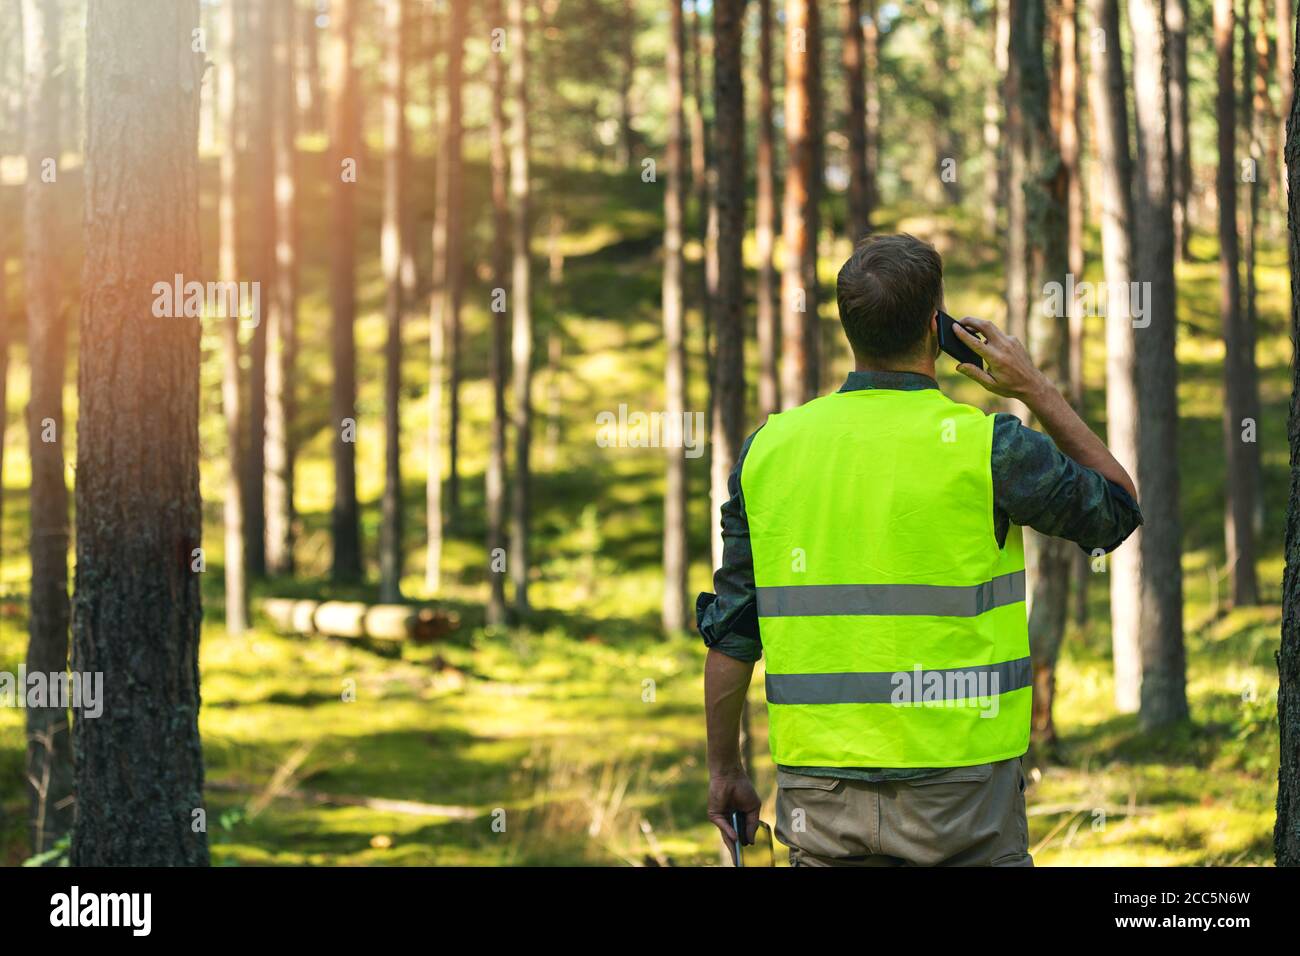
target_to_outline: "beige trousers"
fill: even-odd
[[[1019,757],[990,764],[956,768],[920,780],[876,783],[779,771],[775,835],[789,848],[791,866],[1034,866],[1028,851],[1028,832],[1024,795],[1025,781]]]

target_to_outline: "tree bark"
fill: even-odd
[[[867,199],[868,221],[881,201],[879,186],[879,155],[881,106],[879,92],[880,34],[878,23],[878,0],[867,0],[867,18],[863,26],[864,46],[865,102],[865,160],[867,172]]]
[[[31,469],[30,496],[30,552],[31,572],[29,641],[26,664],[29,673],[64,674],[68,659],[69,606],[67,580],[68,502],[63,449],[63,393],[66,358],[66,316],[60,290],[59,256],[64,244],[59,228],[60,144],[61,5],[24,0],[23,16],[26,87],[26,177],[24,227],[30,398],[27,415]],[[31,840],[34,852],[42,852],[68,830],[73,818],[72,757],[65,706],[26,708],[27,749],[26,772]]]
[[[326,122],[323,96],[321,88],[320,31],[316,21],[318,14],[314,3],[309,3],[296,12],[296,27],[300,52],[299,61],[301,66],[296,75],[297,92],[296,101],[302,127],[313,132],[323,129]]]
[[[297,163],[296,142],[297,118],[295,59],[297,16],[292,2],[272,6],[269,27],[274,33],[275,110],[274,167],[276,237],[275,242],[275,286],[267,322],[267,331],[265,479],[267,569],[273,575],[291,575],[294,571],[295,514],[294,501],[295,474],[294,465],[295,367],[297,346],[298,252]]]
[[[447,510],[454,515],[455,459],[459,404],[458,360],[459,318],[462,291],[461,194],[462,160],[461,156],[463,48],[466,34],[467,0],[450,0],[450,15],[446,38],[445,118],[442,131],[432,240],[433,252],[433,274],[430,320],[430,373],[426,481],[426,590],[433,595],[440,590],[444,511],[442,480],[443,464],[443,408],[445,395],[449,413],[447,440],[452,461],[452,475],[447,485]]]
[[[514,611],[521,617],[529,612],[528,584],[531,507],[532,352],[531,279],[530,243],[531,235],[531,188],[529,144],[527,33],[527,0],[508,0],[508,14],[512,53],[509,68],[509,80],[513,101],[510,143],[513,251],[512,270],[512,388],[514,400],[515,478],[512,489],[512,523],[509,565],[514,591]]]
[[[983,216],[986,234],[997,236],[1001,209],[1005,202],[1003,123],[1004,117],[1003,93],[1006,70],[1009,27],[1007,0],[994,0],[991,9],[992,20],[991,31],[996,81],[988,85],[985,92],[983,137],[985,148],[985,175]]]
[[[784,257],[782,280],[782,354],[781,383],[783,407],[790,408],[815,398],[820,387],[820,334],[816,272],[818,218],[816,209],[820,171],[816,141],[820,135],[814,98],[820,71],[816,67],[819,25],[817,0],[786,0],[787,29],[785,111],[787,158],[783,211]]]
[[[80,354],[76,505],[77,571],[72,668],[103,677],[103,718],[81,715],[75,722],[77,817],[71,848],[71,865],[205,866],[210,858],[202,820],[203,766],[198,726],[199,688],[200,585],[193,563],[202,536],[198,430],[200,331],[198,319],[153,316],[153,284],[177,275],[198,276],[200,267],[198,124],[203,56],[191,51],[191,33],[199,24],[199,0],[90,0],[87,23],[87,113],[83,298],[80,331]]]
[[[274,311],[277,236],[275,151],[276,101],[277,76],[275,71],[272,5],[251,4],[248,8],[256,77],[250,148],[254,250],[253,280],[259,283],[263,303],[272,302],[271,310],[264,309],[253,329],[250,346],[248,447],[245,461],[246,471],[245,544],[247,568],[253,577],[263,577],[267,574],[266,513],[267,360],[268,311]]]
[[[227,633],[240,636],[247,630],[249,618],[244,537],[244,427],[241,381],[240,308],[232,307],[222,319],[222,404],[227,443],[227,471],[223,502],[225,609]],[[233,0],[219,8],[222,55],[218,76],[219,120],[223,142],[220,169],[218,278],[225,283],[239,281],[239,241],[240,235],[238,150],[239,74],[236,63],[239,47],[237,1]]]
[[[868,178],[866,158],[866,112],[864,70],[865,55],[861,0],[846,0],[842,8],[843,20],[842,28],[843,38],[842,60],[848,92],[848,159],[849,169],[848,222],[850,243],[855,243],[870,232],[870,212]]]
[[[1182,607],[1181,528],[1177,438],[1176,296],[1169,155],[1166,46],[1160,0],[1129,0],[1128,14],[1133,42],[1133,77],[1137,162],[1135,170],[1134,222],[1142,225],[1134,234],[1135,281],[1150,282],[1149,312],[1138,329],[1134,348],[1139,418],[1136,483],[1140,496],[1145,518],[1139,541],[1142,549],[1138,625],[1141,654],[1141,681],[1139,721],[1144,730],[1181,721],[1187,717]]]
[[[1236,77],[1234,63],[1234,35],[1235,19],[1233,0],[1214,0],[1214,37],[1218,68],[1216,115],[1218,130],[1218,164],[1216,181],[1219,215],[1220,316],[1225,346],[1224,375],[1225,511],[1224,527],[1231,602],[1235,607],[1258,604],[1253,521],[1257,478],[1251,469],[1250,444],[1245,434],[1252,414],[1250,395],[1250,374],[1254,364],[1253,343],[1241,312],[1240,261],[1237,226],[1236,101]]]
[[[669,31],[666,58],[668,93],[667,139],[664,166],[664,262],[662,280],[662,303],[665,350],[665,411],[670,420],[681,420],[686,404],[686,373],[683,304],[683,225],[684,215],[683,178],[683,93],[685,32],[680,0],[669,0]],[[687,579],[688,568],[686,522],[687,500],[685,460],[681,449],[667,448],[664,506],[663,568],[665,577],[661,624],[667,633],[688,628]]]
[[[1276,46],[1279,99],[1278,113],[1280,120],[1279,141],[1285,144],[1289,142],[1288,118],[1292,108],[1294,86],[1293,57],[1296,47],[1293,41],[1297,21],[1294,15],[1292,0],[1276,0],[1275,6],[1276,20]],[[1280,169],[1282,182],[1289,182],[1289,170],[1284,158]]]
[[[1276,656],[1279,678],[1277,706],[1280,735],[1280,758],[1274,839],[1275,862],[1279,866],[1300,866],[1300,364],[1292,360],[1292,390],[1288,421],[1290,479],[1285,538],[1286,564],[1283,585],[1283,617],[1280,649]],[[1287,130],[1285,152],[1288,189],[1288,254],[1291,285],[1290,322],[1292,341],[1300,341],[1300,109],[1294,99],[1286,99]],[[1299,44],[1287,48],[1286,70],[1300,73],[1300,62],[1292,58]],[[1282,39],[1291,28],[1290,22],[1278,24],[1278,53],[1280,61],[1283,53]]]
[[[408,132],[405,116],[408,25],[408,0],[384,0],[385,57],[383,63],[383,96],[385,152],[385,171],[381,249],[381,261],[386,290],[385,315],[387,334],[385,349],[385,482],[383,491],[380,554],[380,600],[389,603],[400,601],[403,560],[403,521],[400,459],[401,447],[401,395],[402,321],[404,302],[401,270],[403,253],[403,204],[408,201],[406,177],[407,168]]]
[[[1164,14],[1168,40],[1169,66],[1168,87],[1172,204],[1176,254],[1181,262],[1189,260],[1188,245],[1191,229],[1189,202],[1192,179],[1189,106],[1188,51],[1187,38],[1188,0],[1164,0]]]
[[[759,410],[764,418],[780,409],[777,355],[780,349],[780,316],[777,299],[778,291],[774,260],[775,220],[775,141],[773,111],[772,47],[772,0],[759,0],[759,84],[756,161],[755,243],[758,260],[757,293],[757,341],[760,361]]]
[[[713,12],[716,188],[713,192],[718,211],[718,284],[716,306],[716,352],[713,383],[711,465],[713,568],[722,566],[721,507],[729,499],[728,478],[739,456],[745,428],[744,314],[745,304],[743,245],[746,219],[745,122],[742,68],[743,0],[715,0]]]
[[[331,184],[330,275],[332,388],[331,393],[331,423],[335,433],[333,443],[334,497],[331,516],[333,550],[331,572],[334,581],[347,584],[361,580],[362,566],[355,460],[356,402],[356,352],[354,330],[356,307],[356,221],[355,181],[345,173],[345,163],[359,164],[361,146],[359,105],[355,59],[358,0],[340,0],[331,6],[328,73],[330,157],[328,171]]]
[[[1010,38],[1011,56],[1018,66],[1018,103],[1021,116],[1020,137],[1012,143],[1024,171],[1025,221],[1029,289],[1045,291],[1052,282],[1065,287],[1068,270],[1068,173],[1053,139],[1049,113],[1049,80],[1043,51],[1046,13],[1043,0],[1013,0]],[[1056,737],[1052,717],[1055,669],[1066,620],[1070,563],[1069,544],[1027,529],[1024,537],[1030,589],[1027,603],[1030,645],[1034,672],[1032,733],[1037,741],[1050,746]],[[1060,391],[1069,392],[1069,354],[1068,315],[1050,315],[1037,293],[1027,320],[1029,350],[1037,366]]]
[[[506,313],[511,265],[510,253],[511,225],[508,195],[509,185],[509,158],[507,154],[505,102],[508,95],[504,58],[510,54],[508,44],[505,49],[488,51],[488,71],[492,100],[489,124],[492,210],[494,238],[492,256],[493,290],[490,305],[491,323],[489,353],[489,374],[492,391],[493,408],[488,461],[485,477],[489,595],[486,607],[486,620],[489,626],[504,626],[507,616],[506,581],[508,568],[500,559],[506,555],[506,456],[507,434],[506,371],[510,334]],[[489,15],[491,27],[504,26],[502,0],[490,0]]]
[[[1139,403],[1134,330],[1129,305],[1129,289],[1134,276],[1133,249],[1132,163],[1130,154],[1123,53],[1121,45],[1118,0],[1087,0],[1092,27],[1110,39],[1103,49],[1094,43],[1088,81],[1090,108],[1095,119],[1097,164],[1099,168],[1102,253],[1105,282],[1110,294],[1106,305],[1107,401],[1107,444],[1118,461],[1136,476],[1139,456]],[[1141,673],[1139,626],[1143,573],[1140,528],[1110,556],[1109,565],[1112,648],[1116,703],[1124,713],[1136,711],[1139,705]]]

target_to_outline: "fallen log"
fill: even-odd
[[[288,598],[267,598],[260,602],[260,609],[280,632],[302,634],[317,634],[330,637],[427,643],[444,638],[459,627],[459,615],[439,608],[392,604],[369,605],[362,602],[330,601],[323,602]]]

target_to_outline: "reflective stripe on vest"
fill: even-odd
[[[740,475],[753,552],[759,622],[766,660],[770,742],[776,763],[787,766],[919,767],[963,766],[1020,755],[1028,746],[1032,673],[1029,660],[1023,549],[1019,528],[1011,527],[1004,548],[998,548],[993,525],[990,457],[994,416],[949,400],[936,390],[907,391],[868,389],[827,396],[770,418],[751,443]]]

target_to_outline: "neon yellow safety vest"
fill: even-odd
[[[774,759],[781,766],[944,767],[971,765],[1019,756],[1028,750],[1031,688],[1022,537],[1014,524],[1000,549],[994,531],[991,449],[995,417],[945,398],[938,390],[864,389],[837,393],[770,417],[751,443],[742,468],[741,483],[752,543],[760,634],[765,652],[770,744]]]

